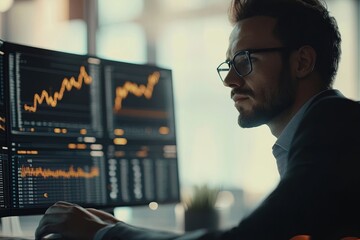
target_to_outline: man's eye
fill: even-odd
[[[248,61],[245,57],[244,59],[240,59],[237,61],[236,62],[236,66],[241,66],[249,64],[248,63]]]

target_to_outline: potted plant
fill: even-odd
[[[185,213],[184,218],[185,222],[184,226],[186,231],[190,231],[203,228],[210,230],[214,230],[218,229],[219,225],[219,213],[215,206],[219,192],[219,188],[212,188],[206,185],[200,186],[194,186],[193,192],[191,197],[187,198],[184,202]]]

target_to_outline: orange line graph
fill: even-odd
[[[160,72],[156,71],[149,75],[147,85],[139,85],[135,83],[127,81],[126,81],[124,85],[116,88],[116,91],[115,95],[116,95],[114,103],[114,110],[115,112],[119,112],[121,110],[122,106],[122,101],[126,98],[127,98],[129,93],[131,93],[137,97],[141,97],[143,96],[148,99],[151,99],[152,97],[154,87],[158,82],[160,78]]]
[[[6,129],[4,125],[0,124],[0,129],[1,131],[5,131]],[[5,123],[6,121],[6,119],[2,117],[0,117],[0,121],[1,123]]]
[[[92,83],[92,77],[88,75],[84,66],[80,66],[80,72],[76,80],[75,77],[71,77],[70,79],[66,78],[63,79],[60,89],[51,96],[50,95],[46,90],[42,90],[41,94],[36,93],[34,96],[33,101],[33,105],[30,105],[24,104],[24,109],[27,111],[32,112],[36,112],[37,110],[38,105],[43,103],[45,101],[47,105],[52,107],[56,107],[58,103],[58,101],[61,101],[64,95],[65,91],[70,91],[74,89],[72,88],[75,88],[79,90],[82,88],[83,84],[84,83],[88,85]]]
[[[22,166],[21,169],[21,177],[25,178],[26,177],[41,177],[46,179],[47,178],[67,178],[65,179],[74,178],[92,178],[97,177],[101,174],[98,167],[92,167],[90,171],[88,172],[84,171],[83,169],[78,167],[76,170],[73,165],[71,165],[68,170],[58,170],[44,169],[40,167],[35,168],[31,167],[26,167]]]

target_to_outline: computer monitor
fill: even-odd
[[[17,216],[43,213],[46,208],[57,201],[69,201],[86,207],[107,208],[147,204],[151,202],[168,203],[179,201],[179,183],[172,80],[171,70],[155,66],[134,64],[108,60],[88,55],[79,55],[21,45],[2,41],[0,50],[0,216]]]

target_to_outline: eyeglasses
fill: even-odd
[[[232,60],[228,60],[222,63],[217,67],[217,71],[219,75],[221,80],[224,82],[224,81],[230,70],[232,66],[233,67],[235,71],[240,77],[244,77],[248,75],[252,72],[253,68],[252,66],[251,55],[253,53],[267,52],[278,51],[282,51],[286,49],[288,49],[284,47],[281,47],[277,48],[268,48],[258,49],[244,50],[236,52]]]

